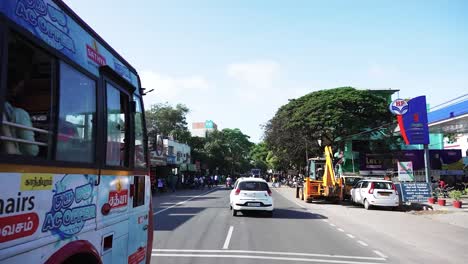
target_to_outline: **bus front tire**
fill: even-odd
[[[82,253],[70,257],[63,262],[63,264],[80,264],[84,263],[91,264],[96,264],[100,263],[93,255],[89,254]]]

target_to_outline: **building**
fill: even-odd
[[[196,137],[201,137],[205,138],[207,135],[207,134],[216,130],[217,130],[217,125],[211,120],[207,120],[204,122],[196,122],[192,123],[192,135]]]
[[[468,165],[468,100],[466,97],[461,100],[455,101],[452,103],[439,108],[428,113],[429,129],[432,135],[438,136],[438,141],[433,142],[431,137],[431,147],[437,147],[441,149],[461,149],[465,165]]]

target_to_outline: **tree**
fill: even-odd
[[[218,171],[222,173],[240,173],[245,172],[251,167],[249,155],[251,148],[254,144],[249,141],[249,136],[244,134],[238,129],[231,129],[227,128],[220,131],[214,131],[208,134],[206,140],[205,138],[203,149],[197,149],[199,156],[204,158],[203,162],[207,164],[210,170],[215,171],[218,167]]]
[[[250,158],[249,154],[251,149],[254,145],[253,143],[249,141],[249,136],[242,133],[240,129],[236,128],[232,129],[227,128],[222,130],[222,132],[225,138],[225,145],[227,149],[227,157],[232,161],[228,165],[233,172],[246,172],[250,167]]]
[[[261,142],[253,146],[253,147],[250,152],[250,157],[252,161],[253,167],[261,169],[264,173],[269,167],[269,163],[268,165],[267,159],[269,152],[265,143],[266,142]]]
[[[181,142],[187,142],[191,136],[190,132],[187,127],[186,116],[189,110],[186,106],[182,104],[178,104],[174,107],[166,103],[161,103],[152,105],[149,110],[145,111],[146,122],[147,126],[149,141],[152,143],[156,141],[156,137],[158,134],[166,137],[171,135],[176,139]]]
[[[392,122],[393,118],[387,107],[387,99],[377,95],[368,90],[360,90],[350,87],[341,87],[333,89],[316,91],[291,101],[287,104],[280,107],[275,115],[265,126],[265,141],[270,149],[277,158],[280,166],[294,166],[301,167],[305,165],[306,149],[309,157],[313,156],[322,155],[321,150],[317,143],[318,139],[322,140],[324,146],[335,143],[338,139],[358,133],[370,128],[378,127]]]

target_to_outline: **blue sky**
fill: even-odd
[[[144,87],[156,90],[145,98],[146,107],[155,102],[185,103],[191,110],[187,121],[213,120],[222,128],[239,128],[257,143],[263,134],[261,127],[274,115],[278,107],[297,97],[316,90],[345,86],[351,86],[363,89],[399,89],[402,99],[426,94],[430,105],[436,105],[468,92],[468,1],[301,1],[245,0],[239,1],[201,0],[197,1],[157,0],[146,1],[66,0],[67,4],[138,70]]]

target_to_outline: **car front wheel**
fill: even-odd
[[[232,215],[235,216],[237,216],[237,210],[233,209],[232,211]]]

